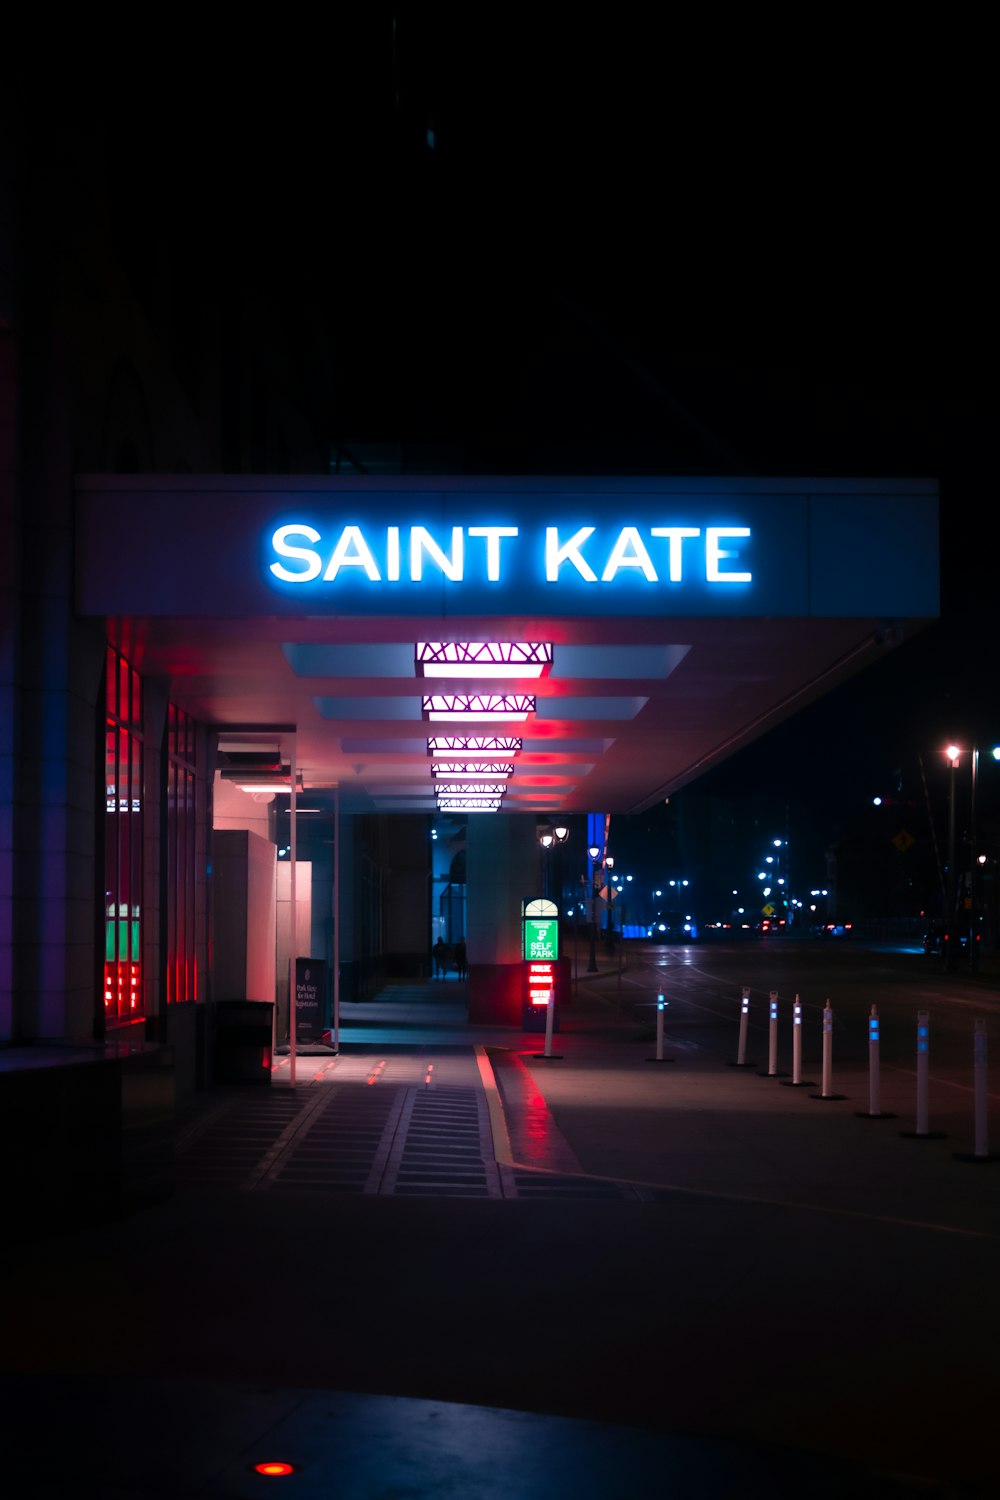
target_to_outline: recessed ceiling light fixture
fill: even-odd
[[[450,736],[436,736],[428,738],[428,755],[434,758],[445,758],[455,760],[466,760],[507,759],[520,753],[523,742],[520,738],[496,736],[477,736],[466,738],[458,738]]]
[[[485,761],[441,761],[431,764],[431,774],[434,779],[465,779],[510,777],[514,771],[513,763]]]
[[[451,812],[494,812],[499,811],[503,799],[499,797],[493,798],[478,798],[464,796],[441,798],[438,804],[439,810]]]
[[[441,694],[422,697],[422,713],[424,718],[431,721],[452,720],[488,720],[502,718],[513,720],[523,720],[535,711],[536,701],[535,696],[514,694]]]
[[[291,793],[291,782],[290,777],[280,781],[272,777],[271,779],[247,780],[235,783],[242,791],[251,792]],[[303,791],[302,777],[296,777],[296,789],[299,794]]]
[[[447,796],[487,796],[491,797],[502,796],[508,790],[505,782],[494,782],[478,781],[467,783],[447,783],[439,784],[436,789],[439,798]]]
[[[415,667],[417,675],[427,677],[504,678],[521,678],[540,677],[548,672],[552,664],[553,649],[551,644],[536,642],[453,642],[417,642],[415,649]]]

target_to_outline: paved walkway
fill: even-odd
[[[606,975],[565,1012],[553,1059],[539,1058],[544,1039],[465,1027],[460,986],[397,987],[372,1004],[342,1009],[342,1053],[298,1057],[295,1091],[281,1060],[271,1089],[211,1090],[182,1116],[178,1188],[173,1197],[125,1220],[53,1237],[7,1257],[2,1401],[10,1495],[239,1496],[272,1493],[251,1464],[277,1458],[296,1466],[278,1493],[303,1496],[663,1496],[974,1497],[1000,1493],[992,1427],[995,1409],[1000,1165],[958,1162],[967,1122],[956,1108],[945,1140],[907,1140],[910,1080],[894,1079],[883,1091],[884,1119],[864,1118],[864,1077],[837,1078],[846,1099],[821,1101],[668,1032],[665,1062],[655,1062],[651,1028],[621,1017]],[[464,1186],[443,1190],[441,1172],[465,1153]],[[442,1128],[451,1145],[435,1159]]]

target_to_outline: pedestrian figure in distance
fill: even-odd
[[[446,977],[447,949],[440,935],[432,950],[432,954],[434,965],[434,979]]]
[[[464,939],[459,941],[455,948],[455,960],[458,980],[462,980],[467,979],[467,955],[466,944]]]

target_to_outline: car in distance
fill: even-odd
[[[926,928],[923,935],[923,952],[928,957],[946,957],[950,953],[962,957],[968,954],[971,948],[977,948],[982,935],[978,929],[973,933],[967,924],[951,925],[937,921]]]
[[[648,938],[654,942],[692,942],[697,941],[699,933],[698,923],[692,915],[676,911],[659,912],[648,928]]]

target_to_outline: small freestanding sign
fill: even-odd
[[[558,907],[549,899],[537,898],[525,902],[522,909],[523,1007],[523,1028],[527,1033],[558,1029],[558,1006],[560,982]]]
[[[327,965],[325,960],[298,956],[295,962],[296,1042],[319,1042],[327,1025]]]

